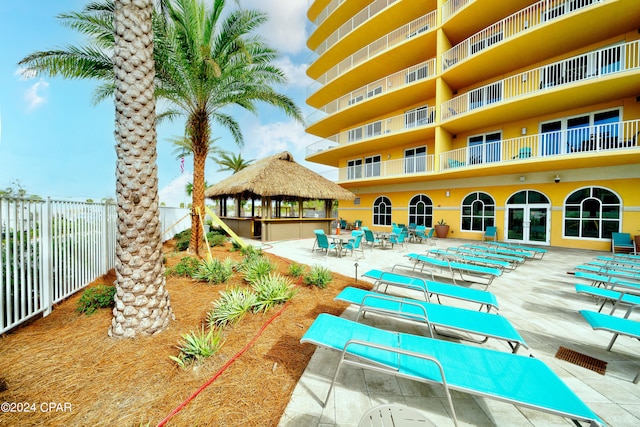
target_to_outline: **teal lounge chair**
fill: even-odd
[[[522,249],[518,249],[512,248],[507,245],[504,245],[498,242],[486,242],[486,245],[476,245],[470,244],[469,247],[476,249],[491,252],[498,254],[513,256],[519,257],[527,259],[531,259],[535,258],[535,253],[532,251],[526,251]]]
[[[517,353],[520,346],[528,347],[524,340],[508,320],[503,316],[462,308],[391,296],[352,287],[347,287],[336,296],[336,300],[345,302],[359,306],[357,321],[369,312],[409,320],[425,324],[431,337],[434,338],[433,332],[439,327],[463,332],[467,334],[483,336],[482,340],[475,340],[462,336],[442,334],[449,337],[476,342],[483,343],[492,338],[505,341],[510,346],[513,353]]]
[[[490,292],[438,282],[433,280],[429,281],[418,277],[410,276],[391,271],[392,272],[374,269],[366,272],[361,276],[374,279],[374,290],[378,290],[384,285],[385,293],[389,286],[398,287],[415,291],[422,293],[424,301],[431,302],[430,296],[435,295],[438,302],[440,302],[440,297],[450,298],[479,304],[481,310],[485,307],[489,313],[492,308],[499,309],[497,298]]]
[[[598,426],[603,424],[602,420],[540,359],[441,340],[383,330],[327,314],[320,314],[301,338],[301,343],[308,343],[340,352],[341,356],[323,405],[326,405],[342,366],[346,364],[425,383],[442,385],[449,404],[454,425],[458,424],[449,390],[454,390],[482,397],[491,398]]]
[[[474,245],[461,245],[456,248],[456,252],[459,253],[477,256],[480,256],[484,258],[500,260],[509,262],[511,264],[511,268],[514,269],[525,261],[525,258],[516,256],[510,255],[499,254],[494,252],[481,249],[478,249],[478,246]],[[484,246],[479,247],[484,249]]]
[[[607,302],[611,302],[613,304],[612,311],[608,314],[613,314],[616,308],[620,305],[640,305],[640,296],[617,291],[612,289],[607,289],[579,284],[575,284],[575,289],[578,294],[585,294],[602,300],[598,313],[602,312],[603,307]],[[638,290],[640,292],[640,284]]]
[[[504,270],[511,270],[511,265],[508,261],[499,260],[466,254],[458,251],[454,246],[453,248],[443,249],[432,249],[427,252],[433,255],[451,259],[454,258],[463,262],[466,262],[478,265],[482,265],[496,268]]]
[[[623,233],[613,232],[612,237],[611,248],[613,253],[622,250],[623,252],[635,254],[636,250],[635,246],[631,238],[630,233]]]
[[[455,272],[458,272],[461,280],[482,285],[487,289],[494,279],[502,275],[502,270],[496,268],[481,266],[465,262],[447,259],[438,259],[418,254],[413,253],[404,255],[413,260],[415,269],[420,264],[422,272],[425,267],[439,267],[441,271],[448,270],[449,276],[456,285]]]
[[[527,253],[531,258],[535,258],[542,259],[547,252],[547,249],[531,246],[518,245],[509,243],[501,242],[489,242],[490,245],[492,245],[503,248]]]

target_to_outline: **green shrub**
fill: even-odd
[[[180,252],[188,249],[191,235],[191,230],[190,228],[174,235],[174,238],[176,242],[175,250]]]
[[[228,290],[220,292],[221,297],[213,303],[215,307],[207,314],[207,321],[210,327],[221,327],[238,322],[244,315],[252,309],[256,301],[256,295],[251,290],[234,287]]]
[[[207,234],[207,240],[209,244],[210,247],[220,246],[224,246],[227,240],[227,239],[226,235],[212,232],[208,233]]]
[[[288,274],[293,277],[297,278],[301,277],[304,273],[305,269],[304,265],[299,264],[295,263],[293,263],[289,265],[288,270]]]
[[[115,286],[100,284],[100,285],[84,290],[78,302],[76,309],[78,312],[90,315],[96,312],[100,308],[113,308],[115,304],[114,298],[116,290]]]
[[[304,284],[309,285],[314,285],[322,289],[326,288],[332,279],[332,275],[330,271],[326,268],[318,265],[312,267],[310,271],[304,276],[303,280]]]
[[[256,301],[253,306],[253,312],[266,312],[271,308],[278,304],[282,304],[294,297],[297,291],[292,282],[289,278],[280,275],[276,273],[270,273],[263,277],[252,285],[254,291],[256,296]]]
[[[169,276],[192,277],[197,271],[200,264],[200,260],[196,258],[187,256],[181,259],[176,265],[166,270],[165,273],[168,277]]]
[[[204,281],[215,284],[226,282],[233,274],[233,269],[234,263],[230,258],[226,258],[224,261],[214,258],[200,261],[197,271],[193,275],[192,277],[197,280]]]
[[[216,353],[223,345],[222,332],[211,327],[207,333],[203,325],[199,332],[192,332],[182,335],[182,340],[179,342],[177,347],[180,351],[178,356],[169,356],[169,358],[177,363],[180,367],[184,368],[188,365],[195,362],[200,363],[206,358]]]

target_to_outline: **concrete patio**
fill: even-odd
[[[611,338],[611,333],[593,331],[577,311],[581,309],[598,310],[595,299],[575,293],[574,283],[587,283],[569,274],[576,266],[604,253],[600,252],[558,248],[550,248],[542,260],[528,260],[514,271],[506,273],[494,280],[488,289],[497,296],[500,307],[499,314],[510,320],[531,348],[521,348],[517,353],[542,359],[608,426],[640,426],[640,386],[631,382],[640,368],[640,343],[627,337],[619,337],[610,353],[605,350]],[[343,368],[325,408],[321,406],[338,362],[338,352],[318,348],[312,358],[297,386],[279,425],[283,427],[305,427],[356,426],[362,414],[370,408],[381,404],[392,403],[416,409],[439,426],[453,426],[441,386],[432,386],[348,366]],[[407,243],[405,248],[365,250],[364,258],[327,256],[311,251],[315,239],[270,242],[263,246],[264,250],[300,263],[326,266],[332,271],[351,277],[359,276],[369,269],[389,269],[395,264],[410,264],[404,255],[411,252],[422,253],[432,247],[424,243]],[[452,392],[453,402],[460,426],[541,426],[574,425],[569,419],[491,399]],[[554,357],[560,346],[608,362],[605,376]],[[424,328],[376,316],[368,316],[365,322],[378,326],[423,335]],[[439,239],[437,248],[445,248],[470,242],[458,239]],[[502,341],[490,340],[483,347],[509,352],[510,348]],[[351,306],[342,316],[353,319],[358,312]],[[452,305],[465,306],[456,301]]]

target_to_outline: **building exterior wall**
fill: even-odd
[[[640,2],[633,0],[520,0],[498,3],[491,0],[432,0],[310,1],[308,18],[317,25],[307,42],[316,55],[307,72],[315,80],[306,102],[317,110],[308,119],[308,133],[318,136],[318,141],[307,148],[307,160],[338,167],[338,183],[358,195],[356,202],[340,202],[339,215],[349,221],[360,219],[374,230],[389,230],[391,222],[402,224],[417,222],[430,226],[442,219],[450,225],[450,236],[479,240],[488,224],[498,227],[500,240],[543,245],[609,250],[612,230],[640,235]],[[411,201],[421,213],[421,201],[427,201],[427,215],[412,215]],[[375,201],[392,205],[382,221]]]

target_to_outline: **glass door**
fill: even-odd
[[[506,218],[507,222],[506,227],[507,233],[506,240],[524,243],[528,243],[549,244],[549,220],[550,218],[548,206],[521,205],[508,205]]]

